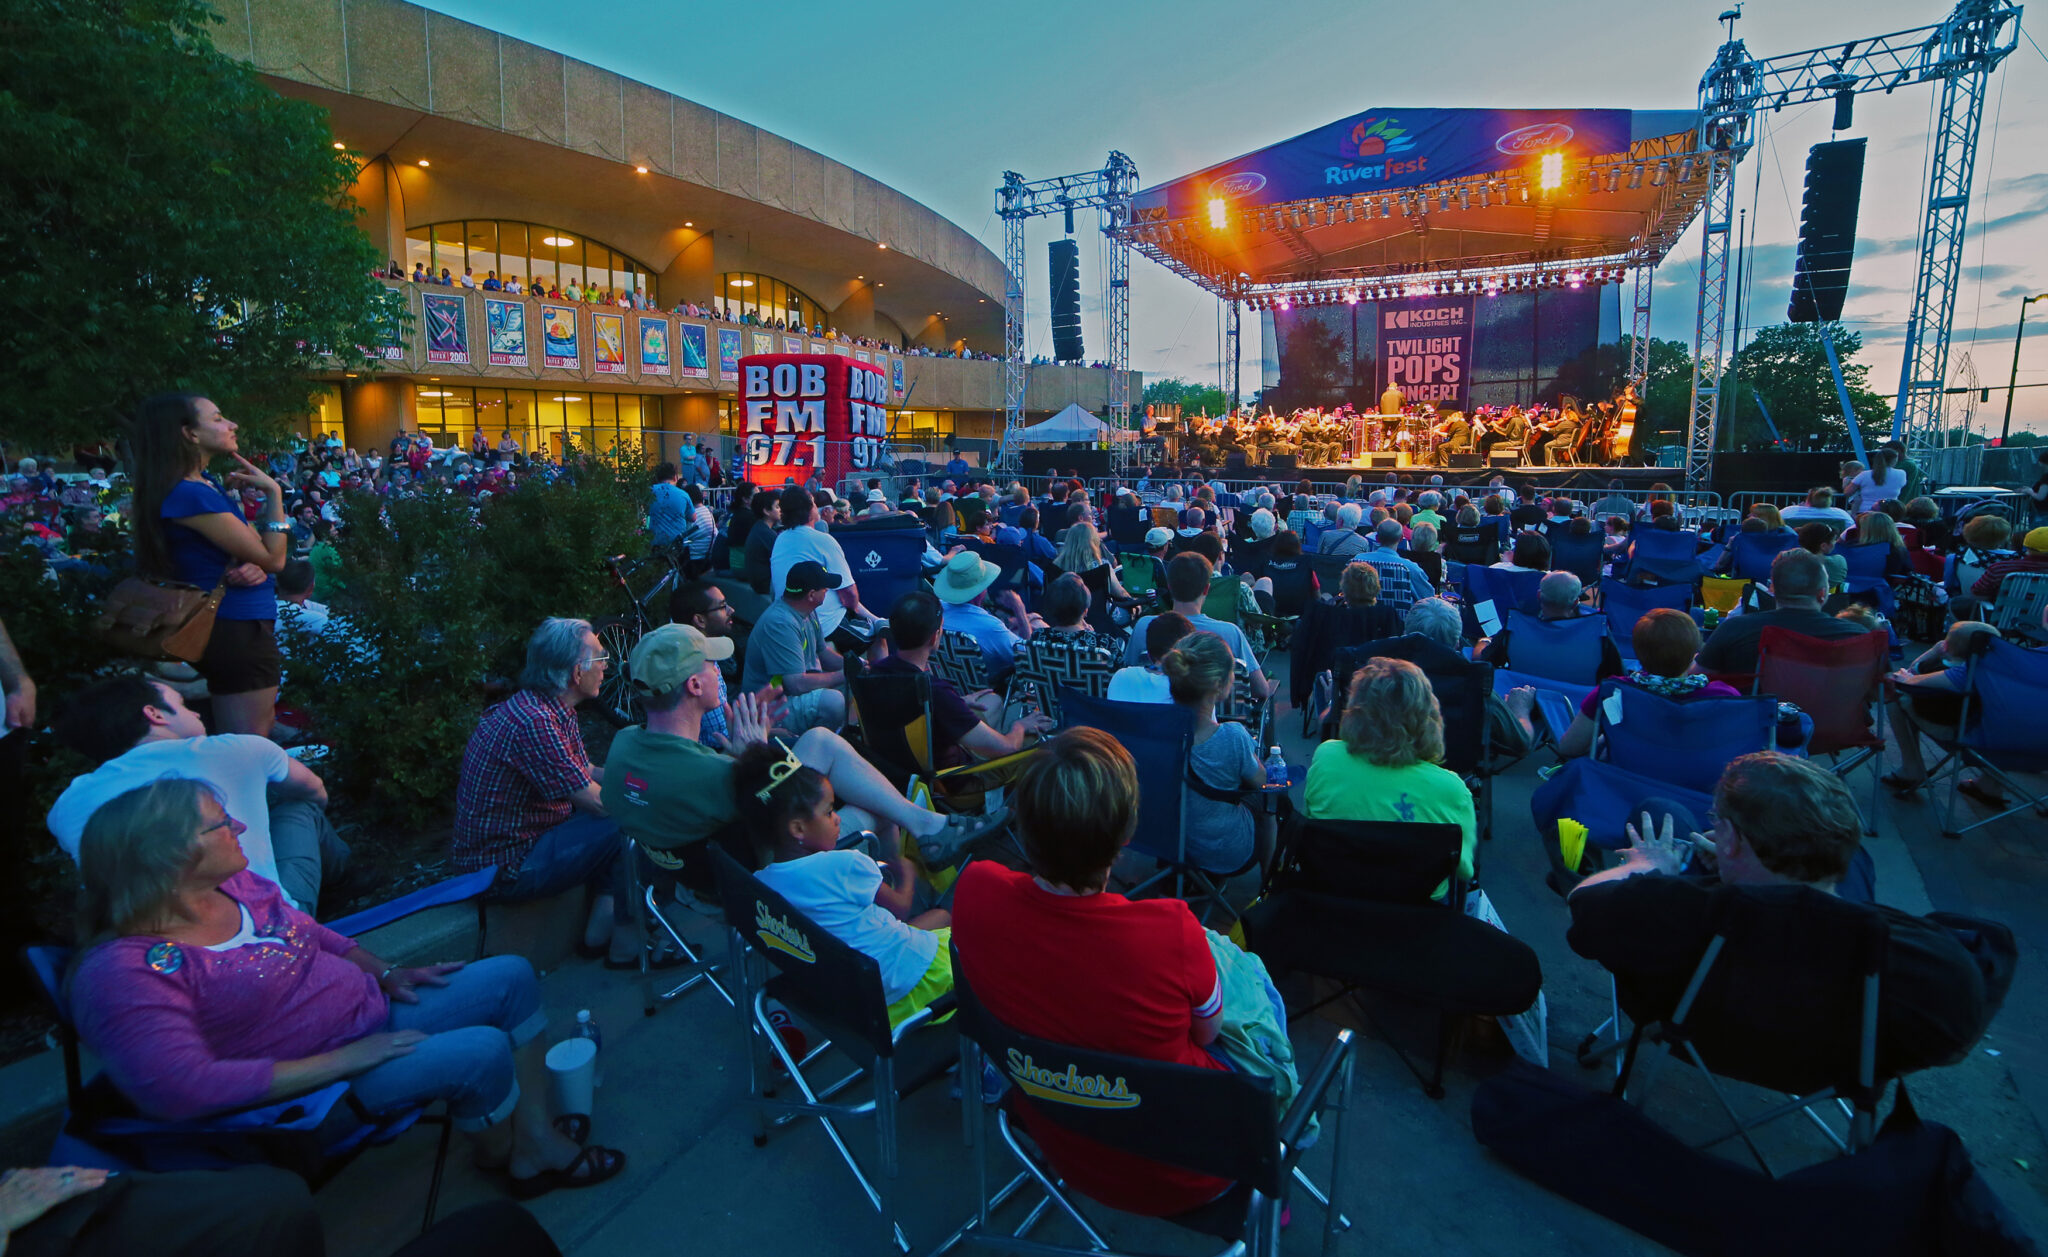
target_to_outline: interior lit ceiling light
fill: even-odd
[[[551,400],[558,402],[580,402],[584,400],[582,396],[565,395],[552,397]]]
[[[729,287],[745,288],[755,286],[755,281],[750,279],[738,278],[729,280]]]
[[[344,142],[338,140],[333,142],[333,148],[337,150],[345,150],[345,146]]]
[[[425,168],[430,165],[429,159],[418,159],[416,164],[420,167]]]
[[[552,235],[543,238],[543,244],[554,247],[564,247],[571,246],[578,242],[574,239],[569,237]]]
[[[636,172],[640,174],[645,174],[649,173],[649,168],[644,165],[635,165]]]

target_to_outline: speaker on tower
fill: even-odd
[[[1079,247],[1074,239],[1053,240],[1049,247],[1051,299],[1051,324],[1055,361],[1076,363],[1084,357],[1079,306]]]
[[[1807,161],[1798,250],[1787,319],[1795,323],[1839,320],[1849,280],[1865,156],[1865,138],[1813,145]]]

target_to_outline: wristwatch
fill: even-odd
[[[265,521],[262,526],[263,531],[273,533],[290,533],[292,526],[289,521]]]

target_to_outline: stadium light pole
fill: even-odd
[[[2009,434],[2014,397],[2016,392],[2017,370],[2027,308],[2035,301],[2048,300],[2048,292],[2022,297],[2018,327],[2016,331],[2015,352],[2009,377],[2008,394],[2001,431],[2000,444],[2002,449]]]

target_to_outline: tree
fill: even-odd
[[[237,422],[275,429],[306,412],[315,368],[365,365],[357,345],[377,343],[388,294],[369,274],[382,262],[356,224],[353,156],[336,149],[322,108],[278,95],[250,67],[216,50],[206,32],[217,16],[197,0],[13,0],[0,15],[0,232],[0,351],[10,368],[10,435],[55,451],[116,436],[139,399],[172,387],[207,392]]]
[[[1682,342],[1652,338],[1649,343],[1648,370],[1638,407],[1637,426],[1631,447],[1640,450],[1652,447],[1682,443],[1689,413],[1694,365],[1690,350]],[[1621,342],[1621,361],[1626,364],[1630,359],[1633,337],[1625,333]]]
[[[1220,388],[1191,382],[1175,377],[1169,377],[1147,383],[1141,401],[1146,405],[1179,405],[1185,415],[1192,416],[1200,414],[1215,416],[1223,414],[1228,408],[1228,399]]]
[[[1766,444],[1771,437],[1753,397],[1760,394],[1781,437],[1795,444],[1840,448],[1848,445],[1848,429],[1816,324],[1783,324],[1759,329],[1752,340],[1733,357],[1724,383],[1721,416],[1725,445]],[[1853,361],[1862,345],[1861,336],[1834,323],[1831,334],[1855,415],[1866,443],[1889,438],[1891,403],[1868,388],[1868,365]]]

